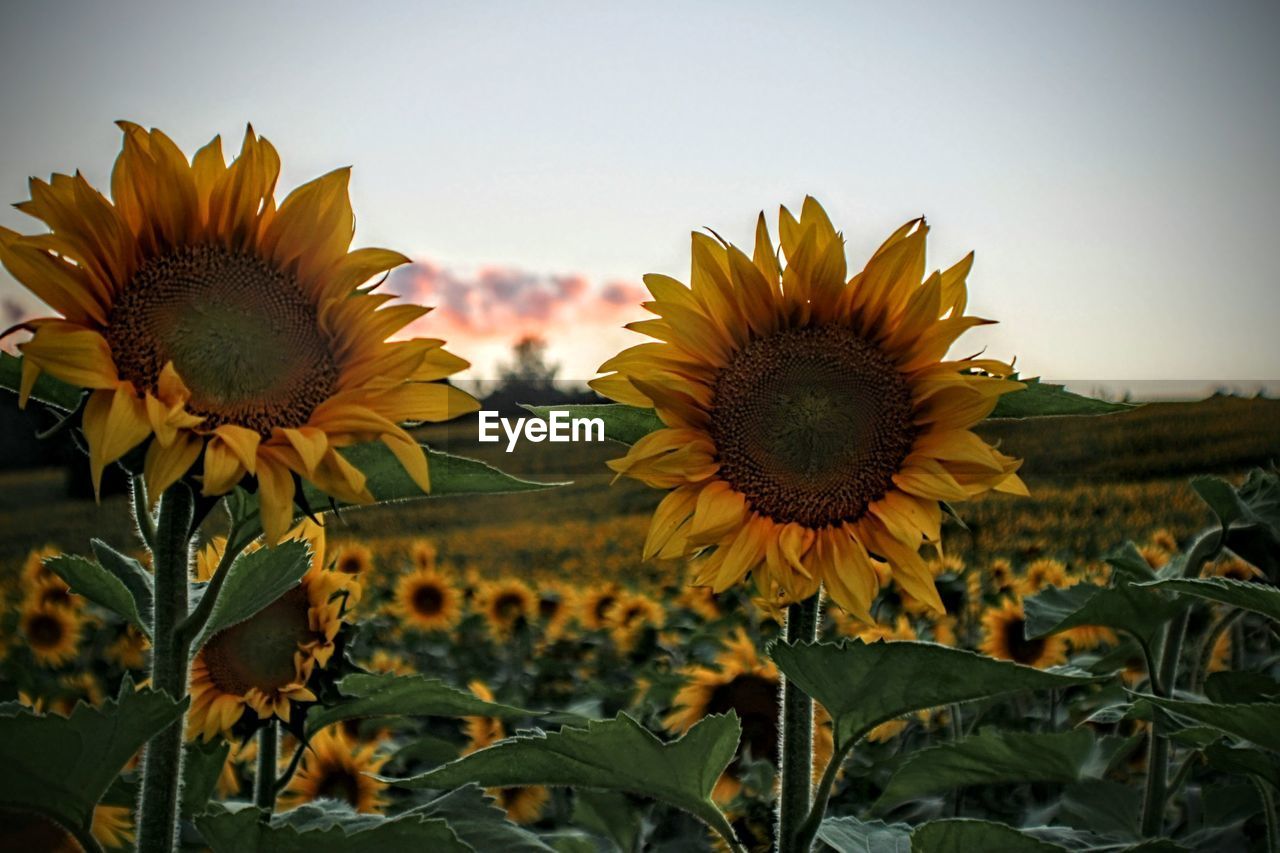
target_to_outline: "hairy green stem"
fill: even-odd
[[[1141,824],[1142,836],[1150,838],[1162,834],[1168,787],[1169,744],[1158,716],[1152,723],[1148,738],[1148,763]],[[1189,608],[1183,608],[1166,627],[1158,662],[1158,673],[1151,673],[1152,689],[1155,694],[1162,697],[1172,696],[1176,688],[1179,660],[1190,613]],[[1183,577],[1192,578],[1197,577],[1206,563],[1218,555],[1225,539],[1224,530],[1215,530],[1201,536],[1192,547],[1183,570]]]
[[[1255,787],[1263,806],[1262,810],[1266,832],[1266,847],[1267,853],[1280,853],[1280,821],[1277,817],[1277,805],[1275,797],[1267,782],[1255,775],[1250,775],[1250,780]]]
[[[177,626],[187,617],[189,572],[191,554],[190,543],[194,506],[194,495],[184,483],[177,483],[160,497],[153,552],[155,583],[151,677],[152,687],[165,692],[178,701],[186,697],[189,661],[189,644],[183,641]],[[182,774],[184,716],[150,739],[144,757],[138,821],[138,853],[169,853],[176,848],[179,800]]]
[[[228,537],[218,564],[198,605],[178,626],[180,637],[189,647],[199,635],[207,623],[220,592],[221,588],[230,572],[230,566],[252,540],[253,536],[246,533],[242,525],[233,525]]]
[[[856,741],[845,744],[840,744],[834,751],[815,792],[814,801],[807,816],[797,833],[794,847],[798,850],[810,850],[825,815],[828,801],[840,769]]]
[[[1222,615],[1206,635],[1201,647],[1196,667],[1192,674],[1190,685],[1190,689],[1194,694],[1202,691],[1208,674],[1208,670],[1212,660],[1214,648],[1222,635],[1231,628],[1233,624],[1243,616],[1245,611],[1237,608],[1232,608]]]
[[[269,819],[274,807],[276,796],[276,773],[279,749],[278,744],[278,727],[275,720],[271,719],[261,729],[258,736],[258,752],[254,791],[254,804],[264,811],[263,820]]]
[[[809,812],[812,798],[813,732],[813,701],[783,675],[780,686],[781,715],[779,720],[780,738],[780,768],[781,789],[778,808],[777,850],[781,853],[794,853],[807,849],[800,846],[799,831]],[[808,599],[788,607],[784,639],[789,643],[812,642],[816,637],[820,611],[820,591]]]
[[[155,544],[155,522],[151,515],[148,505],[149,504],[145,481],[141,475],[133,476],[131,489],[132,509],[138,534],[148,550],[154,550]]]

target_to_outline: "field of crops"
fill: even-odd
[[[1091,691],[1053,691],[916,712],[879,724],[844,763],[821,839],[840,850],[843,831],[891,845],[896,823],[960,816],[1136,838],[1147,721],[1097,713],[1143,682],[1142,648],[1122,631],[1082,625],[1034,641],[1024,638],[1023,599],[1051,587],[1105,583],[1113,570],[1103,559],[1129,540],[1139,549],[1128,555],[1158,570],[1214,522],[1187,480],[1192,474],[1215,473],[1239,483],[1247,469],[1280,456],[1280,401],[1215,398],[1197,404],[1154,404],[1117,416],[986,424],[983,436],[1025,459],[1031,499],[997,495],[963,506],[932,566],[949,615],[938,617],[916,600],[887,590],[874,605],[878,625],[867,626],[833,609],[824,618],[820,636],[928,640],[1042,668],[1066,663],[1125,676]],[[349,510],[326,521],[322,560],[353,579],[350,636],[344,634],[331,670],[425,675],[508,707],[556,711],[556,723],[626,713],[665,738],[687,731],[705,715],[735,711],[744,728],[740,749],[715,787],[715,796],[747,849],[768,849],[775,791],[772,765],[778,737],[777,666],[759,651],[779,631],[778,614],[739,587],[720,596],[689,586],[685,565],[638,559],[657,494],[628,481],[613,482],[603,464],[619,447],[524,445],[511,456],[472,440],[469,425],[454,425],[424,434],[431,443],[491,461],[524,478],[573,483],[552,491]],[[5,618],[0,630],[4,698],[63,713],[116,694],[124,677],[145,678],[146,644],[137,631],[76,595],[40,568],[40,559],[56,553],[89,553],[89,538],[130,542],[127,499],[109,498],[99,505],[62,499],[62,471],[7,472],[0,487]],[[311,734],[310,750],[283,734],[281,809],[327,798],[359,812],[393,814],[427,802],[421,793],[367,776],[413,777],[548,718],[519,716],[350,718]],[[668,805],[632,795],[540,786],[497,786],[489,791],[523,831],[503,843],[567,850],[705,850],[719,843],[696,820]],[[1176,815],[1176,823],[1226,844],[1254,844],[1264,831],[1261,794],[1245,781],[1225,781],[1197,763],[1180,783],[1197,787],[1196,805]],[[1276,665],[1266,623],[1236,618],[1215,632],[1221,614],[1209,610],[1191,624],[1203,674]],[[228,754],[217,739],[193,749],[189,767],[206,767],[213,798],[231,801],[251,793],[258,742],[231,743]],[[1019,735],[1040,736],[1036,748],[1057,750],[1051,769],[1027,780],[1017,766],[993,767],[991,755],[1017,752]],[[126,774],[112,786],[94,815],[126,841],[135,782]],[[1259,570],[1228,554],[1211,561],[1206,573],[1253,581]],[[207,522],[201,572],[208,577],[226,522],[218,516]],[[816,752],[831,752],[831,721],[820,713]],[[954,751],[931,762],[909,759],[946,744]],[[965,749],[986,767],[968,767]]]

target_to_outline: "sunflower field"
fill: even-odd
[[[379,293],[380,276],[405,258],[387,249],[350,249],[354,219],[341,169],[275,199],[280,155],[251,129],[229,164],[217,139],[189,158],[161,132],[127,124],[108,199],[78,174],[34,182],[26,211],[49,229],[31,236],[0,229],[0,261],[58,315],[27,322],[17,355],[0,355],[0,386],[50,434],[70,433],[96,492],[111,469],[129,486],[92,504],[60,498],[59,471],[5,472],[0,533],[0,850],[429,851],[1109,851],[1280,850],[1280,589],[1280,403],[1218,396],[1196,404],[1134,405],[1079,396],[987,357],[950,358],[956,339],[985,320],[966,314],[971,256],[926,275],[924,220],[903,224],[859,270],[849,270],[843,240],[814,198],[758,227],[750,249],[695,233],[689,283],[649,275],[651,319],[629,326],[649,339],[600,365],[596,403],[569,411],[603,421],[607,443],[505,452],[473,441],[477,401],[447,379],[468,365],[438,340],[395,336],[426,311]]]

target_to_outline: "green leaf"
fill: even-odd
[[[1127,411],[1138,408],[1136,404],[1106,401],[1069,392],[1064,386],[1042,382],[1039,378],[1017,379],[1027,384],[1024,389],[1001,396],[989,419],[1019,418],[1034,418],[1050,416],[1098,415]]]
[[[263,548],[239,555],[226,571],[230,573],[225,580],[211,611],[208,621],[193,646],[197,651],[210,638],[220,631],[246,620],[277,600],[286,592],[296,586],[310,566],[311,554],[307,543],[296,540],[288,540],[273,548]]]
[[[1141,795],[1138,789],[1120,783],[1102,779],[1091,779],[1083,782],[1068,785],[1064,790],[1058,806],[1058,818],[1068,825],[1093,832],[1105,833],[1128,839],[1135,839],[1138,835],[1138,820],[1141,813]]]
[[[679,739],[665,744],[625,713],[612,720],[590,722],[585,728],[565,728],[553,733],[536,732],[521,734],[470,754],[440,768],[406,779],[387,780],[404,787],[445,789],[469,783],[490,787],[529,785],[565,785],[624,791],[660,800],[691,813],[722,833],[733,832],[710,796],[714,785],[734,756],[742,729],[735,714],[706,716]]]
[[[621,792],[582,789],[575,792],[575,801],[571,823],[575,826],[584,828],[612,841],[620,851],[629,851],[639,849],[638,843],[642,833],[642,817],[629,795]]]
[[[1079,583],[1068,588],[1048,587],[1024,601],[1026,619],[1025,633],[1029,640],[1085,625],[1104,626],[1129,633],[1145,646],[1150,647],[1167,623],[1184,605],[1155,590],[1118,579],[1115,586],[1104,587],[1089,583]]]
[[[1226,773],[1258,777],[1266,781],[1280,791],[1280,761],[1274,756],[1260,750],[1243,747],[1231,747],[1224,744],[1213,744],[1205,749],[1205,755],[1210,765],[1216,769]]]
[[[1280,589],[1260,583],[1218,577],[1214,578],[1173,578],[1154,581],[1139,585],[1145,587],[1154,587],[1230,605],[1264,615],[1273,620],[1280,621]]]
[[[1041,840],[1004,824],[989,821],[972,819],[948,819],[929,822],[917,828],[911,835],[911,853],[971,853],[975,851],[986,851],[992,853],[1063,853],[1067,848]]]
[[[1049,782],[1064,783],[1101,778],[1124,739],[1098,740],[1087,728],[1061,733],[1025,733],[1010,731],[990,730],[911,753],[893,774],[875,805],[875,810],[880,811],[905,801],[973,785],[1025,782]]]
[[[522,407],[540,419],[549,421],[551,411],[564,411],[571,418],[599,419],[604,423],[604,437],[630,446],[648,434],[666,426],[652,409],[647,409],[620,404],[588,404],[584,405],[569,405],[547,406],[521,405]]]
[[[102,540],[94,538],[89,543],[100,565],[123,582],[135,601],[140,616],[150,625],[154,594],[152,576],[138,560],[118,552]]]
[[[264,813],[256,808],[242,808],[234,812],[218,806],[214,812],[196,818],[195,823],[202,836],[215,853],[387,853],[394,850],[428,850],[443,853],[473,853],[472,848],[460,841],[447,822],[441,819],[406,816],[392,819],[360,814],[350,821],[352,828],[348,829],[341,820],[333,821],[325,828],[300,829],[288,823],[287,813],[267,823],[263,821]]]
[[[848,640],[838,644],[829,643],[773,644],[768,652],[786,676],[829,711],[835,720],[837,746],[851,745],[879,724],[915,711],[1028,690],[1063,688],[1096,682],[1100,677],[1072,672],[1053,672],[988,658],[976,653],[923,642],[878,642],[869,644]]]
[[[1155,572],[1132,541],[1128,542],[1104,556],[1103,560],[1114,569],[1135,579],[1142,581],[1149,580],[1155,576]]]
[[[496,805],[495,801],[475,785],[468,785],[451,791],[424,805],[411,810],[405,814],[445,820],[459,839],[477,851],[502,851],[506,853],[551,853],[552,849],[531,832],[510,821],[503,809]]]
[[[1219,704],[1168,699],[1142,694],[1143,699],[1167,711],[1217,729],[1223,732],[1273,751],[1280,751],[1280,703]]]
[[[1222,529],[1230,527],[1233,523],[1246,515],[1247,509],[1237,494],[1234,485],[1220,478],[1209,476],[1200,476],[1190,479],[1190,486],[1210,508],[1218,518]]]
[[[439,680],[416,675],[408,676],[356,673],[345,676],[337,685],[344,698],[338,704],[312,710],[307,719],[307,730],[314,733],[329,725],[348,719],[388,716],[430,716],[451,717],[482,716],[511,719],[541,716],[540,712],[482,700],[470,692],[457,689]]]
[[[203,811],[213,796],[230,747],[228,742],[220,740],[205,742],[194,740],[184,744],[183,777],[181,808],[182,817],[189,819]]]
[[[1204,685],[1204,694],[1212,702],[1223,704],[1241,704],[1280,701],[1280,682],[1260,672],[1238,671],[1227,670],[1209,674]]]
[[[43,371],[36,381],[29,398],[65,412],[74,411],[79,405],[83,390],[54,378]],[[22,359],[7,352],[0,352],[0,387],[18,394],[21,384],[21,369]]]
[[[59,555],[46,560],[45,565],[65,581],[72,592],[79,594],[98,605],[114,612],[137,627],[145,635],[150,638],[150,627],[140,614],[135,600],[124,582],[95,562],[86,558],[72,555]]]
[[[94,808],[127,762],[153,736],[181,717],[187,702],[177,703],[166,694],[148,689],[135,691],[132,681],[126,677],[118,697],[95,708],[79,702],[69,716],[39,715],[11,704],[0,709],[0,791],[0,803],[25,807],[49,815],[68,827],[89,828]]]
[[[826,817],[818,829],[817,838],[839,853],[909,853],[911,849],[911,826],[902,823],[888,824],[881,821],[862,821],[852,816]]]

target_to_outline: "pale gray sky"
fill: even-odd
[[[750,242],[755,212],[816,194],[845,233],[855,264],[901,221],[924,212],[932,222],[930,266],[944,266],[975,248],[971,306],[1002,323],[971,338],[1035,374],[1090,379],[1280,379],[1280,307],[1271,230],[1280,219],[1280,3],[1262,2],[713,3],[258,3],[10,3],[0,44],[0,200],[26,199],[26,176],[77,169],[104,183],[119,145],[116,117],[162,127],[189,151],[220,131],[230,153],[248,120],[281,149],[286,188],[339,164],[353,164],[359,244],[397,247],[466,279],[493,268],[545,283],[553,276],[582,276],[593,292],[653,270],[686,277],[688,230],[706,225],[738,243]],[[605,350],[630,341],[610,330],[641,311],[564,311],[537,316],[570,375],[589,375]],[[477,356],[478,372],[509,342],[501,329],[457,329],[458,351]],[[27,218],[6,207],[0,224],[31,231]],[[18,293],[6,277],[0,295]]]

